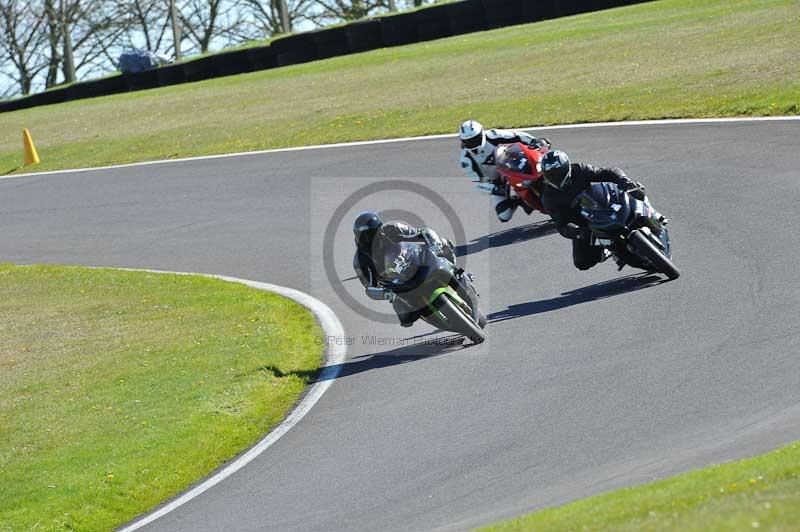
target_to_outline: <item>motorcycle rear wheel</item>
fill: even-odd
[[[660,272],[664,274],[671,280],[675,280],[680,276],[680,272],[670,259],[665,256],[646,236],[639,231],[634,231],[629,238],[630,243],[637,252],[639,254],[648,261]]]
[[[485,335],[479,326],[470,316],[465,313],[446,295],[442,294],[437,299],[435,305],[440,313],[444,316],[449,328],[454,332],[462,334],[475,344],[479,344],[485,341]]]

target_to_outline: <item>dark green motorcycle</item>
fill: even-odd
[[[478,295],[472,283],[472,276],[459,269],[450,261],[434,253],[427,245],[420,243],[402,242],[389,249],[384,258],[381,287],[366,290],[372,299],[384,299],[387,290],[394,294],[405,307],[418,311],[423,320],[433,326],[446,331],[462,334],[476,344],[482,343],[486,339],[483,330],[487,320],[478,307]]]

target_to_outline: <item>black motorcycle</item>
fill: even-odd
[[[384,299],[387,289],[410,308],[419,311],[423,320],[433,326],[443,330],[462,334],[476,344],[482,343],[486,339],[482,330],[487,320],[478,307],[478,296],[472,283],[470,275],[455,267],[453,263],[437,255],[426,245],[420,243],[402,242],[392,247],[385,255],[381,288],[367,288],[367,294],[374,299]]]
[[[677,279],[681,274],[671,260],[671,246],[669,232],[654,216],[655,212],[641,186],[626,192],[617,187],[615,183],[596,183],[577,197],[582,217],[586,220],[592,233],[593,244],[604,247],[609,250],[616,259],[620,269],[625,265],[650,271],[656,271],[664,274],[671,280]]]

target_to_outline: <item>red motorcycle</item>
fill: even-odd
[[[549,150],[549,146],[543,145],[539,147],[531,146],[521,143],[498,147],[496,155],[496,168],[506,187],[506,192],[509,197],[516,197],[526,214],[530,214],[535,210],[547,214],[541,202],[541,197],[545,186],[539,163],[544,154]]]

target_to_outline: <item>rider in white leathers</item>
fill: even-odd
[[[545,137],[537,138],[520,131],[496,129],[485,130],[481,124],[474,120],[467,120],[461,126],[459,133],[461,144],[460,166],[466,175],[481,189],[490,193],[493,206],[498,218],[502,222],[509,222],[518,206],[518,201],[515,197],[510,196],[495,167],[496,150],[499,146],[512,144],[520,142],[534,146],[550,146],[550,142]]]

